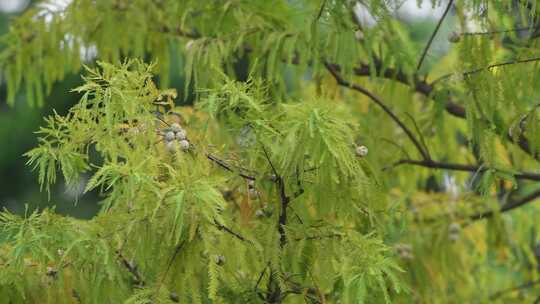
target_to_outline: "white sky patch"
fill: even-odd
[[[357,19],[360,24],[364,27],[369,28],[373,27],[377,22],[376,18],[371,14],[366,6],[359,2],[357,2],[354,7],[354,11]]]
[[[443,184],[445,189],[451,196],[453,200],[455,200],[459,197],[460,191],[459,186],[457,185],[455,176],[449,175],[448,173],[444,173],[443,178]]]
[[[416,0],[407,0],[402,3],[402,5],[396,9],[396,15],[405,19],[411,21],[415,19],[439,19],[442,15],[447,5],[446,1],[443,2],[434,7],[432,6],[431,1],[427,0],[422,1],[421,5],[419,7]]]
[[[84,62],[88,63],[92,61],[96,58],[98,54],[98,50],[96,46],[97,45],[91,45],[89,46],[81,46],[80,49],[80,54],[81,58]]]
[[[51,0],[38,4],[38,6],[41,10],[36,17],[39,18],[44,18],[46,22],[51,22],[53,18],[58,17],[63,18],[66,8],[71,4],[73,0]],[[86,63],[90,62],[96,58],[98,51],[96,45],[84,45],[80,38],[73,37],[70,33],[67,33],[64,38],[60,45],[61,49],[65,47],[71,48],[75,45],[73,42],[76,38],[80,45],[79,50],[80,58]]]
[[[21,11],[28,5],[29,1],[30,0],[0,0],[0,11],[1,11],[5,13],[16,13]]]
[[[398,17],[406,20],[407,21],[412,21],[422,19],[430,19],[437,20],[441,17],[448,2],[444,1],[433,7],[431,1],[427,0],[423,0],[420,6],[418,6],[417,0],[406,0],[387,7]],[[355,6],[355,12],[358,19],[361,24],[366,27],[369,28],[373,27],[377,21],[375,17],[370,13],[367,7],[359,2],[357,2]]]
[[[54,15],[58,15],[62,17],[67,7],[71,4],[72,0],[53,0],[49,1],[46,1],[38,4],[37,7],[41,9],[37,16],[44,18],[46,22],[51,22],[54,17]]]

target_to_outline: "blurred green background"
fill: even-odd
[[[19,213],[24,212],[27,204],[29,209],[42,208],[55,205],[58,212],[85,218],[90,217],[98,211],[98,198],[95,192],[80,196],[80,189],[66,189],[62,180],[53,187],[50,202],[45,192],[40,192],[36,174],[25,164],[27,159],[22,155],[37,144],[37,138],[34,133],[43,122],[43,117],[52,114],[54,109],[60,114],[64,114],[78,99],[77,95],[68,91],[82,83],[80,75],[69,75],[66,80],[55,85],[51,95],[47,97],[48,101],[43,108],[28,107],[23,94],[18,94],[15,107],[9,107],[6,103],[6,87],[4,83],[0,86],[0,207]],[[0,34],[4,34],[9,28],[10,20],[19,14],[32,3],[30,1],[0,0]]]

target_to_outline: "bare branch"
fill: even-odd
[[[238,233],[234,232],[234,231],[227,227],[215,220],[214,219],[214,224],[218,229],[226,232],[232,235],[238,239],[245,242],[251,242]]]
[[[428,168],[439,169],[443,169],[456,171],[477,172],[481,172],[489,170],[494,168],[489,168],[484,166],[470,165],[453,163],[441,162],[430,160],[416,160],[404,159],[400,160],[393,165],[393,167],[405,164],[420,166]],[[514,178],[519,179],[531,180],[536,181],[540,181],[540,174],[529,172],[518,172],[520,173],[513,174]]]
[[[335,68],[333,65],[326,63],[325,66],[335,79],[339,85],[355,90],[363,94],[368,97],[378,105],[384,112],[388,114],[391,118],[406,134],[413,143],[419,152],[426,161],[430,159],[429,153],[425,151],[423,147],[418,140],[414,135],[402,121],[391,111],[389,107],[384,104],[381,99],[370,92],[361,86],[360,85],[351,83],[344,79]]]
[[[175,28],[171,28],[166,26],[163,26],[157,30],[162,33],[171,34],[179,37],[183,37],[193,39],[197,39],[201,38],[201,35],[196,32],[198,31],[186,31],[179,27]]]
[[[186,240],[184,239],[181,243],[177,245],[168,263],[164,273],[156,288],[154,301],[155,303],[159,294],[160,289],[164,282],[171,268],[174,261],[184,245]],[[178,302],[177,297],[176,297],[171,293],[168,297],[174,302]]]
[[[498,298],[507,293],[529,288],[533,287],[539,284],[540,284],[540,280],[533,280],[520,285],[499,291],[493,294],[489,297],[490,300],[494,300]]]
[[[521,31],[534,29],[534,27],[530,27],[525,27],[510,29],[502,30],[498,30],[482,32],[467,32],[459,33],[460,36],[472,36],[481,35],[479,36],[486,35],[500,34],[503,33],[516,32]]]
[[[453,4],[453,0],[450,0],[446,8],[438,22],[430,38],[429,39],[427,44],[424,49],[417,66],[416,71],[418,72],[420,69],[429,49],[444,20],[445,19]]]
[[[498,212],[502,213],[507,212],[527,204],[531,202],[540,197],[540,190],[538,190],[520,199],[514,201],[510,201],[503,206],[502,206]],[[485,219],[493,216],[494,215],[494,211],[487,211],[485,212],[476,214],[469,217],[473,221]]]
[[[134,263],[130,262],[124,257],[120,251],[117,251],[116,253],[122,264],[130,274],[134,277],[136,285],[140,286],[144,286],[145,282],[137,267]]]
[[[497,213],[504,213],[520,207],[532,202],[538,198],[540,198],[540,189],[535,191],[528,195],[516,200],[510,200],[498,210],[491,210],[474,214],[469,216],[465,215],[459,217],[462,219],[468,219],[473,222],[480,220],[487,219],[491,217]],[[444,215],[441,216],[422,219],[417,219],[414,221],[421,223],[432,223],[441,220]]]
[[[410,86],[417,92],[427,97],[434,91],[434,85],[426,82],[425,80],[421,80],[416,76],[409,76],[399,69],[384,67],[381,61],[376,58],[374,64],[376,74],[382,78],[394,80],[406,85]],[[448,113],[459,118],[465,118],[465,110],[461,105],[454,103],[450,97],[446,102],[445,108]],[[371,66],[367,64],[360,64],[359,66],[353,69],[354,74],[358,76],[371,76],[373,72]],[[333,64],[337,71],[340,71],[340,66]]]
[[[278,188],[280,193],[281,207],[281,211],[279,216],[278,229],[280,236],[280,246],[282,249],[287,242],[284,227],[287,222],[287,210],[290,199],[287,195],[285,191],[285,186],[283,178],[277,171],[270,159],[270,157],[263,144],[262,146],[263,152],[272,169],[274,174],[276,175],[277,179]]]
[[[266,269],[270,266],[270,262],[267,262],[265,265],[265,266],[261,272],[257,280],[256,284],[254,288],[255,292],[257,290],[259,285],[262,280],[262,277],[263,279],[265,272],[266,274]]]
[[[429,97],[434,90],[435,85],[441,78],[438,79],[431,83],[415,78],[412,79],[400,70],[387,68],[383,71],[383,66],[379,61],[375,61],[374,65],[377,73],[382,77],[388,79],[394,79],[399,82],[412,87],[419,93],[427,97]],[[507,139],[511,142],[517,145],[526,153],[536,159],[540,159],[540,154],[532,151],[528,141],[522,131],[517,137],[517,141],[514,141],[514,137],[510,134],[506,135]],[[450,96],[445,104],[445,111],[457,118],[466,118],[467,113],[464,107],[454,102]],[[366,64],[362,64],[353,70],[356,76],[369,76],[372,72],[370,66]],[[340,71],[340,66],[333,64],[332,65],[336,71]],[[449,78],[452,74],[447,75]]]
[[[512,60],[504,62],[492,64],[487,66],[478,68],[468,71],[460,73],[458,74],[465,77],[468,76],[484,71],[492,69],[498,67],[519,64],[540,61],[540,57],[531,57],[533,58],[520,59]],[[452,73],[441,76],[432,82],[432,86],[442,81],[443,80],[447,79],[454,75],[456,75],[456,73]]]
[[[219,165],[219,166],[228,171],[236,173],[241,177],[250,180],[256,180],[255,176],[250,175],[240,172],[240,170],[236,170],[230,165],[223,160],[211,154],[207,153],[206,155],[208,159]],[[244,168],[243,171],[247,171]]]

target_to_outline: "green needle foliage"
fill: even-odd
[[[27,153],[29,164],[38,170],[41,184],[47,187],[56,180],[55,173],[59,168],[68,183],[92,167],[93,173],[85,190],[100,189],[105,197],[101,213],[77,229],[73,219],[54,220],[51,211],[32,214],[22,218],[5,212],[2,225],[5,230],[6,270],[13,273],[29,271],[25,259],[37,264],[32,276],[38,281],[45,275],[51,277],[52,285],[44,289],[29,289],[25,277],[7,277],[4,286],[18,285],[25,300],[47,297],[56,303],[71,298],[74,291],[85,301],[98,303],[128,298],[127,303],[170,302],[175,300],[192,303],[214,301],[220,302],[301,301],[305,298],[320,299],[324,289],[327,297],[346,302],[380,298],[390,303],[390,292],[400,292],[402,284],[397,276],[400,269],[374,225],[363,225],[368,219],[367,214],[351,214],[350,210],[370,202],[384,208],[384,200],[374,202],[372,193],[381,190],[363,173],[362,160],[355,157],[353,144],[354,124],[347,122],[348,116],[338,109],[332,109],[326,100],[275,102],[264,96],[264,89],[249,80],[245,85],[225,78],[223,86],[201,94],[200,117],[181,116],[190,148],[169,150],[170,143],[161,132],[174,128],[174,123],[153,110],[162,98],[171,98],[170,92],[159,91],[151,80],[150,67],[136,60],[117,66],[100,62],[97,69],[89,70],[84,85],[74,90],[81,93],[83,98],[65,116],[53,115],[39,132],[41,145]],[[243,147],[217,137],[232,138],[241,125],[253,133],[254,141]],[[232,162],[215,156],[235,153],[242,156],[242,161]],[[88,152],[95,149],[102,157],[96,161],[89,160]],[[103,267],[88,269],[88,277],[77,272],[90,266]],[[227,201],[222,194],[226,191],[234,192]],[[211,143],[220,143],[221,149],[209,148]]]
[[[0,212],[0,303],[461,303],[531,303],[538,301],[540,241],[536,220],[540,210],[533,203],[540,197],[540,137],[538,121],[540,9],[535,1],[466,0],[428,3],[445,11],[424,40],[418,40],[411,25],[392,12],[402,1],[295,0],[273,1],[73,0],[61,8],[40,0],[13,21],[11,31],[1,38],[0,70],[7,89],[7,103],[14,106],[23,96],[30,105],[43,106],[52,86],[70,73],[81,73],[84,83],[72,91],[81,98],[65,115],[51,114],[37,132],[39,144],[25,155],[44,192],[58,181],[74,186],[87,176],[85,191],[98,191],[102,198],[100,213],[88,221],[59,215],[52,209],[15,214]],[[358,17],[359,11],[373,15],[373,25]],[[449,49],[442,57],[433,57],[435,47]],[[193,99],[193,105],[177,107],[177,103]],[[170,81],[180,74],[182,83]]]

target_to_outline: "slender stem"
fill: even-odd
[[[283,248],[286,243],[286,236],[284,228],[287,222],[287,210],[290,199],[286,194],[285,190],[285,186],[283,178],[277,171],[271,160],[269,155],[267,151],[264,146],[262,146],[263,152],[265,156],[273,171],[277,178],[277,182],[279,190],[280,197],[281,203],[281,210],[279,218],[278,226],[278,230],[280,235],[280,247]]]
[[[463,73],[464,76],[468,76],[482,71],[491,69],[497,67],[524,63],[535,62],[540,60],[540,57],[534,57],[532,58],[523,59],[519,60],[515,60],[499,63],[493,64],[486,67],[480,68],[479,68]]]
[[[456,171],[476,172],[489,170],[490,168],[474,165],[461,164],[453,163],[441,162],[430,160],[416,160],[404,159],[400,160],[393,165],[393,167],[405,164],[413,165],[436,169],[444,169]],[[532,180],[536,181],[540,181],[540,174],[536,173],[528,172],[518,172],[520,173],[513,174],[514,178],[519,179]]]
[[[540,190],[538,190],[520,199],[514,201],[510,201],[500,208],[499,212],[502,213],[507,212],[527,204],[531,202],[540,197]],[[493,211],[485,211],[487,212],[479,213],[475,214],[469,217],[471,220],[475,221],[485,219],[493,216],[495,212]]]
[[[185,238],[181,243],[177,245],[168,263],[164,273],[163,273],[162,277],[159,282],[156,289],[154,298],[154,302],[157,302],[157,298],[159,297],[159,293],[160,289],[164,282],[171,268],[174,261],[179,253],[183,247],[185,243]],[[169,298],[174,302],[179,302],[172,299],[176,299],[170,293]]]
[[[200,34],[197,33],[197,31],[188,31],[184,30],[179,27],[175,28],[171,28],[166,26],[162,26],[162,27],[158,29],[158,32],[175,35],[176,36],[188,38],[193,39],[197,39],[202,38]]]
[[[468,216],[465,215],[462,219],[468,219],[473,222],[481,220],[490,218],[497,213],[504,213],[520,207],[534,201],[535,199],[540,198],[540,189],[526,196],[516,200],[510,200],[504,205],[497,210],[492,210],[478,213]],[[426,223],[431,223],[436,222],[441,218],[437,217],[433,217],[420,220],[416,220],[417,222]]]
[[[336,238],[340,239],[343,238],[343,235],[339,234],[331,233],[333,234],[323,235],[307,236],[305,237],[293,239],[296,241],[309,240],[320,240],[328,238]]]
[[[211,154],[206,154],[207,158],[217,164],[224,169],[228,171],[238,173],[238,175],[242,177],[243,178],[250,180],[257,180],[254,176],[243,173],[236,170],[230,165],[228,164],[223,160]]]
[[[226,232],[230,234],[240,240],[245,242],[249,242],[247,239],[238,233],[234,232],[234,231],[227,227],[215,220],[214,219],[214,224],[218,229]]]
[[[510,65],[526,63],[540,61],[540,57],[531,57],[533,58],[529,58],[517,60],[512,60],[504,62],[492,64],[487,66],[474,69],[469,71],[463,72],[459,75],[466,76],[468,76],[487,70],[498,67]],[[442,76],[433,81],[431,84],[434,85],[438,83],[443,80],[447,79],[454,75],[455,75],[455,73],[451,73]]]
[[[322,4],[321,5],[318,13],[316,17],[316,20],[319,20],[321,17],[324,11],[324,10],[327,0],[322,0]]]
[[[430,38],[429,39],[427,44],[424,49],[417,66],[416,71],[418,72],[420,69],[429,49],[434,39],[440,28],[442,23],[450,10],[453,4],[453,0],[450,0],[443,14],[439,20]]]
[[[262,280],[262,277],[263,279],[265,272],[266,274],[266,269],[269,267],[270,263],[271,262],[267,262],[265,265],[265,266],[261,272],[257,280],[256,284],[254,288],[255,292],[257,290],[259,285]]]
[[[140,286],[144,286],[145,282],[136,265],[135,264],[130,262],[124,257],[120,251],[116,251],[117,255],[121,262],[128,272],[132,274],[135,279],[136,283]]]
[[[485,32],[467,32],[461,33],[458,35],[466,36],[485,35],[489,35],[503,33],[514,32],[527,30],[534,29],[534,27],[521,27],[523,28],[518,28],[502,30],[489,31]]]
[[[400,119],[391,111],[389,107],[384,104],[381,99],[370,92],[358,84],[354,84],[347,81],[340,75],[333,65],[326,63],[326,67],[332,75],[336,80],[339,85],[355,90],[367,96],[388,114],[391,118],[406,134],[413,143],[419,152],[422,156],[424,160],[429,160],[430,158],[429,154],[423,147],[418,140],[414,135]]]
[[[540,280],[534,280],[522,284],[520,285],[499,291],[493,294],[489,297],[490,300],[494,300],[507,293],[508,293],[519,290],[533,287],[538,284],[540,284]]]
[[[304,189],[300,180],[299,171],[297,167],[296,169],[296,177],[298,189],[293,195],[293,198],[297,198],[298,197],[304,193]]]
[[[382,78],[394,80],[403,84],[409,86],[417,92],[427,97],[434,91],[434,85],[426,82],[425,80],[418,79],[416,76],[412,78],[399,69],[384,67],[381,61],[376,58],[374,64],[377,75]],[[448,113],[459,118],[465,118],[465,110],[461,105],[454,103],[450,97],[445,104],[445,108]],[[370,65],[366,64],[361,64],[353,69],[354,74],[358,76],[372,76],[372,69]],[[335,64],[331,65],[338,71],[340,71],[340,66]]]
[[[277,183],[280,197],[281,205],[281,209],[280,214],[278,220],[278,230],[280,237],[280,244],[279,242],[280,249],[283,249],[287,241],[285,227],[287,224],[287,211],[290,200],[290,197],[287,196],[285,189],[285,185],[283,177],[279,174],[270,157],[265,147],[261,144],[263,152],[273,172],[277,179]],[[279,285],[274,281],[272,269],[270,269],[270,276],[268,284],[266,301],[269,303],[281,303],[283,299],[282,296],[284,295]]]

